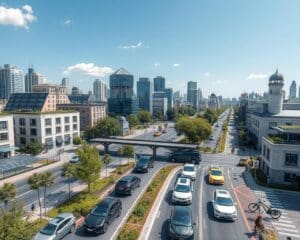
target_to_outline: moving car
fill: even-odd
[[[224,219],[233,220],[233,221],[237,219],[237,210],[235,205],[236,205],[232,198],[231,193],[230,195],[229,191],[221,189],[218,189],[214,191],[213,196],[213,202],[212,200],[214,212],[214,216],[219,219]]]
[[[134,169],[135,172],[148,172],[149,170],[149,168],[153,168],[154,161],[153,160],[152,156],[145,155],[141,155],[138,159]]]
[[[180,178],[178,179],[172,194],[172,201],[173,203],[186,204],[191,204],[192,200],[192,193],[191,180],[187,178]]]
[[[56,240],[61,239],[66,235],[69,233],[73,232],[75,229],[75,222],[76,220],[72,213],[63,213],[61,214],[60,214],[56,217],[50,220],[48,224],[39,231],[34,238],[34,240]]]
[[[196,178],[196,169],[194,164],[185,164],[183,167],[183,169],[181,173],[181,177],[190,178],[191,180],[195,180]]]
[[[78,163],[80,160],[79,156],[76,155],[72,157],[69,161],[71,163]]]
[[[246,166],[250,163],[250,159],[246,158],[241,158],[239,161],[238,166]]]
[[[100,233],[104,233],[107,231],[108,225],[112,223],[114,219],[120,216],[122,209],[122,204],[120,199],[112,197],[107,197],[99,203],[91,212],[91,213],[86,216],[83,226],[84,230],[88,233],[94,233],[98,234]]]
[[[195,224],[193,221],[191,208],[184,206],[175,206],[171,214],[169,222],[169,238],[172,239],[182,239],[187,240],[187,239],[191,240],[194,239],[194,228]]]
[[[156,131],[153,135],[155,137],[157,137],[161,135],[161,132],[160,131]]]
[[[215,137],[214,136],[210,136],[209,139],[209,141],[214,141],[215,139]]]
[[[139,187],[140,187],[141,179],[133,175],[128,175],[123,177],[116,183],[115,187],[115,191],[118,195],[119,194],[131,195],[134,190]]]
[[[171,153],[169,157],[170,161],[176,162],[189,163],[199,164],[201,160],[201,155],[199,151],[195,150],[185,149],[181,149],[183,150],[177,150],[172,153]]]
[[[215,168],[211,168],[211,170],[209,172],[208,176],[208,180],[209,184],[218,184],[223,185],[224,183],[224,177],[223,172],[220,168],[214,167]]]

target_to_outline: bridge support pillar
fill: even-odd
[[[107,143],[103,143],[104,147],[104,153],[107,154],[108,154],[109,150],[109,145],[111,145]]]
[[[153,153],[153,158],[155,162],[157,159],[157,147],[152,146],[151,149],[152,147]]]

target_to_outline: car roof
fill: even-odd
[[[118,181],[130,181],[137,176],[131,175],[127,175],[123,177]]]
[[[190,207],[184,206],[175,206],[173,210],[173,216],[176,211],[176,214],[185,215],[191,215],[191,211]]]
[[[140,155],[138,159],[139,160],[141,159],[145,159],[149,160],[153,157],[150,155]]]
[[[113,197],[107,197],[101,201],[97,206],[98,207],[109,207],[117,201],[120,199]]]
[[[219,197],[232,198],[230,192],[228,190],[222,189],[216,189],[215,192],[216,192],[216,196]]]
[[[191,184],[191,180],[189,178],[179,177],[176,184],[185,185],[190,185]]]
[[[50,224],[58,225],[60,223],[64,220],[68,218],[74,217],[73,216],[73,214],[69,213],[63,213],[61,214],[60,214],[54,218],[49,221]]]
[[[195,167],[195,165],[193,164],[188,163],[184,164],[184,167]]]

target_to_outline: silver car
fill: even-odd
[[[74,231],[76,227],[75,224],[76,220],[72,213],[63,213],[50,220],[49,222],[45,227],[40,230],[34,238],[34,240],[56,240],[61,239],[66,235]]]

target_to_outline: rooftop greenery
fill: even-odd
[[[300,130],[300,125],[279,125],[278,127],[285,130]]]

